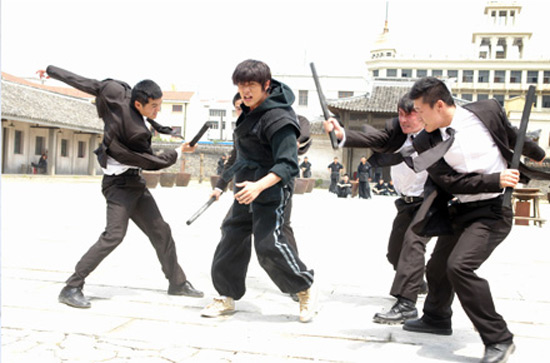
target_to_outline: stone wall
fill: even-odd
[[[191,154],[187,153],[182,154],[182,156],[174,165],[162,171],[178,172],[183,171],[191,174],[191,179],[200,179],[202,170],[202,179],[209,179],[210,176],[216,174],[217,162],[224,153],[229,154],[234,145],[210,143],[212,144],[200,144],[195,152]],[[156,154],[164,150],[176,149],[181,146],[181,143],[159,142],[155,142],[153,145],[153,149]]]

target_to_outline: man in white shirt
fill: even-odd
[[[400,196],[395,202],[397,213],[394,219],[388,245],[387,258],[396,271],[390,292],[397,300],[390,310],[374,314],[373,320],[378,323],[389,324],[398,324],[418,316],[416,305],[418,294],[425,288],[423,279],[425,263],[424,257],[426,245],[430,238],[421,236],[411,230],[410,225],[422,203],[424,186],[427,176],[427,171],[417,173],[404,162],[400,152],[405,149],[412,147],[412,138],[423,130],[423,125],[414,109],[414,104],[409,95],[405,93],[398,102],[398,117],[387,121],[384,130],[369,128],[365,131],[344,130],[335,119],[330,119],[324,122],[325,131],[330,132],[333,128],[341,147],[371,148],[378,153],[369,158],[369,162],[373,167],[382,166],[391,166],[391,175],[396,190]]]
[[[175,163],[179,156],[179,151],[171,150],[158,154],[153,153],[151,145],[152,134],[149,130],[149,124],[162,133],[173,133],[170,128],[161,126],[154,121],[162,104],[162,91],[156,83],[150,80],[141,81],[132,88],[126,83],[110,79],[102,81],[86,78],[54,66],[48,66],[47,71],[50,77],[64,82],[82,91],[96,96],[96,105],[99,115],[104,121],[104,138],[99,148],[94,151],[103,170],[102,191],[107,203],[107,225],[97,241],[82,257],[75,267],[75,271],[68,279],[58,298],[59,302],[78,308],[89,308],[91,304],[82,292],[86,277],[122,242],[131,219],[148,237],[155,250],[165,276],[169,280],[168,294],[202,297],[203,293],[195,289],[188,280],[178,262],[175,245],[170,227],[163,219],[155,201],[140,173],[141,169],[156,170],[167,167]],[[181,146],[181,152],[193,152],[195,148],[186,143]]]
[[[479,333],[485,346],[485,351],[482,363],[505,362],[514,350],[513,337],[504,320],[496,311],[489,287],[488,282],[477,275],[476,271],[510,232],[512,224],[512,210],[502,204],[502,188],[515,187],[520,179],[520,171],[507,168],[513,154],[510,150],[516,142],[517,130],[510,125],[502,108],[495,99],[472,103],[462,107],[456,106],[451,94],[443,82],[431,76],[417,81],[410,92],[417,112],[424,123],[426,132],[415,139],[415,148],[421,152],[454,135],[454,141],[442,159],[428,169],[429,182],[434,182],[434,193],[458,198],[459,202],[448,208],[446,203],[440,205],[450,217],[452,235],[440,236],[426,269],[429,291],[425,301],[422,319],[406,321],[403,328],[408,331],[447,335],[452,334],[451,323],[453,297],[455,292],[466,313]],[[534,143],[526,141],[523,154],[539,161],[544,158],[544,151]],[[530,176],[527,167],[519,166],[523,176]],[[432,200],[427,187],[425,191],[425,201]],[[420,211],[416,217],[422,218]],[[413,230],[416,224],[413,220]]]

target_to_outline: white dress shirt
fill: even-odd
[[[456,171],[462,173],[470,173],[489,174],[504,171],[507,167],[507,163],[494,141],[485,125],[471,112],[457,105],[456,110],[450,125],[455,131],[455,139],[452,145],[445,155],[444,160]],[[497,197],[500,193],[481,193],[477,194],[459,194],[455,195],[462,203],[489,199]],[[443,140],[450,138],[445,128],[440,129]]]
[[[391,167],[391,176],[397,193],[404,196],[414,197],[418,197],[422,196],[426,180],[428,175],[427,171],[424,171],[417,173],[408,166],[404,161]],[[412,145],[412,136],[415,136],[418,132],[414,135],[408,135],[405,142],[397,152],[404,148]],[[410,156],[413,157],[417,156],[416,151]]]

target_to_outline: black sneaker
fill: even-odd
[[[419,316],[414,302],[410,300],[399,297],[397,301],[388,312],[384,313],[376,313],[373,318],[374,322],[382,324],[400,324],[410,319],[415,319]]]
[[[85,298],[82,292],[82,287],[75,287],[65,286],[61,291],[58,300],[60,302],[76,308],[90,308],[91,306],[90,302]]]

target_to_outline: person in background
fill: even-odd
[[[330,173],[330,181],[329,192],[333,193],[337,193],[337,184],[340,179],[340,173],[343,168],[344,168],[343,165],[338,162],[338,157],[334,157],[333,162],[329,164],[327,168]]]

